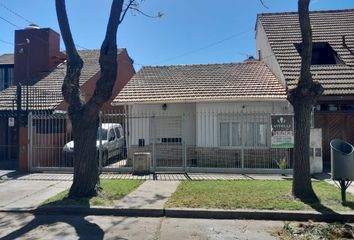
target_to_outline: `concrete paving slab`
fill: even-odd
[[[184,219],[166,218],[162,223],[160,233],[160,239],[178,240],[181,239],[187,240],[204,239],[226,240],[241,239],[247,240],[254,239],[270,240],[276,238],[273,233],[281,229],[284,225],[284,223],[280,221],[263,221],[225,220],[199,219]]]
[[[292,180],[292,174],[284,174],[286,175],[278,174],[244,174],[244,175],[247,179],[254,180]]]
[[[261,221],[239,220],[187,219],[155,218],[145,218],[106,216],[94,216],[90,215],[86,216],[78,215],[73,216],[63,215],[47,215],[17,214],[0,213],[0,218],[2,221],[0,225],[0,239],[59,239],[63,240],[70,239],[121,239],[138,240],[145,239],[178,240],[182,239],[189,240],[201,240],[208,239],[212,240],[245,239],[263,239],[267,240],[276,239],[275,233],[279,231],[285,224],[280,221]]]
[[[37,206],[47,199],[70,187],[71,182],[55,181],[32,181],[14,180],[10,180],[0,184],[0,207],[4,209],[32,208]]]
[[[188,178],[189,176],[190,180],[237,180],[248,179],[246,175],[242,174],[230,174],[224,173],[226,174],[220,173],[188,173]]]
[[[146,181],[141,185],[134,191],[126,196],[122,199],[116,203],[115,207],[120,208],[148,209],[163,209],[165,203],[169,198],[173,194],[177,188],[180,182],[178,181]]]

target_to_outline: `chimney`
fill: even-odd
[[[251,62],[252,62],[259,61],[252,56],[249,56],[245,61],[244,59],[244,63]]]
[[[38,78],[54,69],[66,56],[60,52],[60,35],[56,32],[49,28],[41,28],[34,24],[32,24],[24,29],[15,31],[15,42],[14,75],[14,81],[16,85],[20,83],[23,85],[33,85],[39,80]]]

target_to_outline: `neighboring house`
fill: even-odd
[[[128,113],[128,161],[133,159],[133,153],[147,151],[152,154],[152,165],[155,171],[161,170],[176,171],[187,170],[235,172],[253,171],[275,171],[278,167],[275,161],[284,158],[291,166],[290,149],[270,149],[270,114],[290,113],[291,109],[286,99],[286,91],[277,78],[264,63],[256,60],[250,60],[243,63],[163,66],[151,66],[143,67],[129,82],[112,102],[113,106],[125,106]]]
[[[13,54],[4,54],[0,56],[0,91],[4,89],[5,89],[13,84],[13,75],[14,63]]]
[[[353,125],[354,121],[354,9],[347,10],[325,11],[310,12],[310,16],[313,36],[313,51],[311,71],[314,80],[320,82],[325,89],[316,106],[314,112],[314,126],[317,128],[322,128],[323,142],[323,152],[324,166],[328,169],[330,165],[330,149],[329,142],[335,138],[340,138],[348,141],[354,144],[354,129]],[[301,36],[298,18],[298,14],[293,12],[286,13],[273,13],[259,14],[257,18],[256,31],[256,42],[258,57],[263,63],[264,61],[286,88],[291,89],[295,87],[298,81],[300,71],[301,59]]]
[[[18,163],[18,157],[16,153],[18,149],[19,143],[26,146],[27,142],[27,127],[26,129],[28,112],[41,113],[53,113],[67,110],[67,105],[62,96],[61,91],[62,84],[66,73],[66,65],[65,54],[60,52],[60,35],[49,28],[40,28],[33,26],[29,28],[15,31],[15,54],[8,54],[0,56],[0,70],[2,67],[2,63],[6,61],[6,66],[12,66],[13,70],[13,85],[0,92],[0,131],[6,134],[1,134],[0,141],[0,168],[5,166],[17,167]],[[91,98],[96,83],[100,76],[99,56],[100,50],[84,50],[78,52],[84,61],[84,65],[81,73],[80,84],[82,95],[87,99]],[[103,106],[102,110],[111,110],[115,108],[110,105],[111,101],[135,73],[131,58],[129,56],[126,49],[118,49],[118,71],[117,80],[112,92],[112,98]],[[60,129],[51,129],[41,127],[39,134],[46,134],[54,131],[59,133],[67,130],[67,127],[60,127]],[[61,149],[66,140],[54,143]],[[10,118],[15,120],[15,126],[9,124]],[[22,156],[27,158],[26,153]],[[45,122],[40,124],[45,126]],[[26,169],[26,166],[21,168]]]

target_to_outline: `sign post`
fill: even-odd
[[[9,117],[8,120],[8,126],[10,127],[14,127],[15,125],[15,118],[13,117]]]
[[[293,115],[289,114],[277,114],[275,115],[271,115],[271,147],[274,148],[293,148],[294,146],[294,122]]]

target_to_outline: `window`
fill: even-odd
[[[230,146],[230,142],[229,127],[229,123],[220,123],[220,146]]]
[[[354,104],[350,103],[324,103],[316,105],[316,109],[314,109],[318,112],[323,112],[332,111],[330,112],[339,111],[354,111]]]
[[[112,141],[115,140],[115,134],[113,129],[110,129],[108,135],[108,141]]]
[[[0,90],[6,89],[5,88],[5,81],[6,77],[5,72],[6,68],[0,68]]]
[[[0,90],[2,90],[12,85],[13,83],[13,66],[6,65],[2,65],[1,67],[0,65]]]
[[[121,136],[120,132],[118,127],[115,127],[114,129],[116,133],[117,138],[120,138]]]
[[[241,124],[238,122],[221,122],[220,125],[219,134],[219,140],[220,146],[241,146]]]
[[[236,114],[220,114],[218,117],[218,142],[219,146],[224,147],[236,147],[257,148],[262,148],[270,146],[270,116],[268,113],[246,114]]]
[[[245,136],[246,134],[245,141],[245,146],[250,147],[264,147],[268,146],[268,132],[267,125],[266,123],[252,122],[248,122],[250,123],[246,123],[246,131]]]
[[[161,143],[180,143],[182,142],[182,138],[162,138],[160,139]]]
[[[330,65],[337,64],[341,64],[343,63],[340,59],[337,54],[333,49],[328,42],[316,42],[318,43],[313,43],[312,57],[311,61],[311,65],[323,65],[332,64]],[[299,54],[301,55],[302,49],[302,44],[298,43],[294,44]]]

